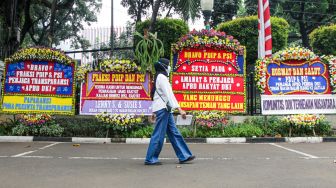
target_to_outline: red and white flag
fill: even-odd
[[[272,56],[272,37],[270,15],[269,1],[267,0],[258,0],[258,29],[259,33],[258,42],[258,56],[259,58],[270,57]]]

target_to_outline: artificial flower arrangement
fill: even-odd
[[[227,113],[226,113],[222,111],[201,111],[197,112],[194,112],[195,118],[195,123],[196,127],[197,125],[202,127],[211,128],[218,126],[223,126],[227,125],[228,121],[228,118]]]
[[[51,121],[53,120],[52,116],[48,114],[20,114],[16,117],[18,117],[18,121],[24,125],[31,126],[37,126],[46,124]]]
[[[328,64],[329,68],[329,72],[331,85],[333,89],[332,93],[336,93],[336,56],[330,55],[328,56],[322,56],[321,58]]]
[[[96,115],[95,117],[96,117],[98,121],[103,123],[109,128],[113,128],[119,130],[126,130],[137,124],[142,123],[142,116],[140,116],[129,114],[111,114],[104,112],[101,113]]]
[[[275,61],[279,61],[296,60],[312,60],[317,58],[319,56],[317,56],[310,50],[306,48],[298,46],[292,46],[294,47],[289,47],[274,54],[273,59]]]
[[[289,124],[293,126],[304,127],[314,127],[314,126],[319,124],[321,121],[325,120],[325,116],[324,115],[308,114],[298,114],[296,115],[290,115],[283,117],[282,121]]]
[[[198,31],[194,29],[194,30],[190,32],[186,35],[180,38],[178,42],[172,46],[172,51],[175,53],[183,49],[188,48],[204,49],[205,48],[212,48],[220,50],[224,49],[225,50],[231,51],[235,51],[242,55],[244,54],[244,47],[241,46],[237,39],[234,39],[233,36],[228,35],[227,36],[225,32],[221,32],[213,30],[214,29],[208,30],[204,29],[200,31]]]
[[[308,127],[312,129],[314,137],[316,134],[314,128],[315,126],[320,124],[320,122],[325,120],[325,116],[324,115],[308,114],[297,114],[295,115],[289,115],[282,118],[282,121],[287,124],[289,125],[289,136],[291,136],[292,131],[292,127],[300,127],[298,128],[304,127]]]
[[[141,68],[137,66],[135,62],[130,60],[125,59],[119,60],[120,59],[116,59],[110,60],[112,59],[108,59],[103,61],[97,67],[93,68],[93,65],[89,64],[85,64],[80,66],[78,69],[76,76],[78,80],[80,80],[85,81],[86,75],[88,72],[97,71],[105,72],[106,73],[111,72],[118,73],[122,73],[137,72],[141,70]]]
[[[17,62],[27,60],[49,60],[56,61],[56,62],[69,65],[70,64],[75,63],[73,60],[62,52],[55,49],[48,48],[44,47],[33,47],[29,48],[21,49],[10,57],[5,60],[7,62],[12,62],[10,63]]]
[[[257,87],[261,92],[262,93],[264,93],[266,86],[266,78],[267,66],[271,61],[272,63],[272,59],[268,58],[263,58],[265,59],[259,59],[256,61],[255,72],[255,79]]]
[[[274,54],[272,58],[268,58],[268,57],[262,59],[258,59],[256,62],[255,71],[255,78],[256,84],[258,88],[262,94],[265,92],[266,84],[266,77],[267,67],[269,63],[277,62],[281,62],[289,60],[312,60],[318,58],[318,56],[308,49],[303,47],[293,46],[295,47],[289,47]],[[330,70],[330,74],[332,78],[336,77],[333,73],[336,73],[335,69],[336,69],[335,61],[329,65]],[[336,80],[332,79],[330,80],[332,87],[336,86]],[[331,64],[333,64],[332,67],[334,71],[332,73],[331,70]]]
[[[288,123],[295,126],[302,127],[300,126],[310,127],[314,127],[314,126],[319,124],[321,121],[325,120],[325,116],[324,115],[308,114],[298,114],[294,115],[290,115],[283,117],[282,121],[286,123]]]

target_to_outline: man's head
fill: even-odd
[[[164,58],[160,58],[157,63],[154,64],[155,70],[157,72],[166,72],[167,74],[168,77],[171,69],[169,63],[170,63],[168,59]]]

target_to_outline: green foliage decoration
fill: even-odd
[[[189,32],[189,28],[187,24],[183,20],[179,19],[163,18],[165,19],[158,19],[155,25],[154,26],[153,32],[157,32],[157,36],[163,43],[164,49],[164,53],[165,51],[164,57],[170,59],[171,49],[171,45],[175,43],[179,40],[179,38],[183,36]],[[145,29],[149,28],[150,22],[150,20],[146,20],[142,22],[139,22],[136,26],[136,31],[140,33],[143,33],[144,29]],[[135,45],[142,38],[135,36]]]
[[[135,36],[140,37],[141,39],[137,44],[135,50],[135,55],[136,59],[140,62],[142,72],[150,71],[150,72],[154,70],[153,66],[154,62],[158,61],[159,58],[164,55],[164,53],[163,42],[157,38],[157,34],[156,33],[154,34],[146,31],[144,35],[140,35],[142,34],[138,32],[135,32]]]

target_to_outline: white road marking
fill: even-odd
[[[89,159],[102,160],[100,159],[109,160],[117,160],[121,158],[109,157],[68,157],[68,159]]]
[[[16,155],[10,156],[13,157],[21,157],[25,155],[30,154],[37,151],[38,150],[32,150],[34,151],[30,151],[22,153]]]
[[[318,159],[319,157],[312,155],[299,151],[292,149],[282,146],[279,145],[274,143],[270,143],[270,145],[272,145],[286,150],[289,151],[305,156],[312,159]]]
[[[130,158],[133,160],[145,160],[145,158]]]
[[[195,160],[214,160],[214,158],[197,158],[196,156]],[[159,158],[159,160],[178,160],[178,158]],[[145,158],[131,158],[131,160],[145,160]],[[224,157],[223,159],[225,160]]]
[[[38,150],[32,150],[34,151],[30,151],[22,153],[15,155],[10,156],[12,157],[21,157],[35,152],[38,151]],[[41,149],[42,150],[55,145],[60,143],[57,142],[55,143],[53,143],[43,147],[39,148],[40,151]]]
[[[95,160],[145,160],[145,158],[127,158],[107,157],[67,157],[47,156],[22,156],[24,155],[16,157],[14,156],[0,156],[0,158],[31,158],[50,159],[76,159]],[[198,161],[205,160],[241,160],[252,159],[250,158],[234,158],[222,157],[218,157],[216,158],[197,158],[194,160],[200,160]],[[297,157],[300,159],[307,159],[305,160],[314,159],[336,159],[336,157],[318,157],[307,154],[308,156]],[[262,160],[271,160],[276,158],[266,157],[259,157],[255,159]],[[160,158],[160,160],[179,160],[176,158]],[[288,159],[286,158],[279,158],[282,159]],[[299,153],[302,154],[302,153],[303,152]]]
[[[219,160],[233,160],[233,158],[221,157],[223,158],[216,158]],[[196,157],[196,159],[197,159],[197,158]]]
[[[33,158],[46,159],[51,159],[55,157],[52,156],[21,156],[21,158]]]
[[[53,143],[49,145],[39,148],[41,150],[51,147],[60,143],[58,142],[54,143]]]

